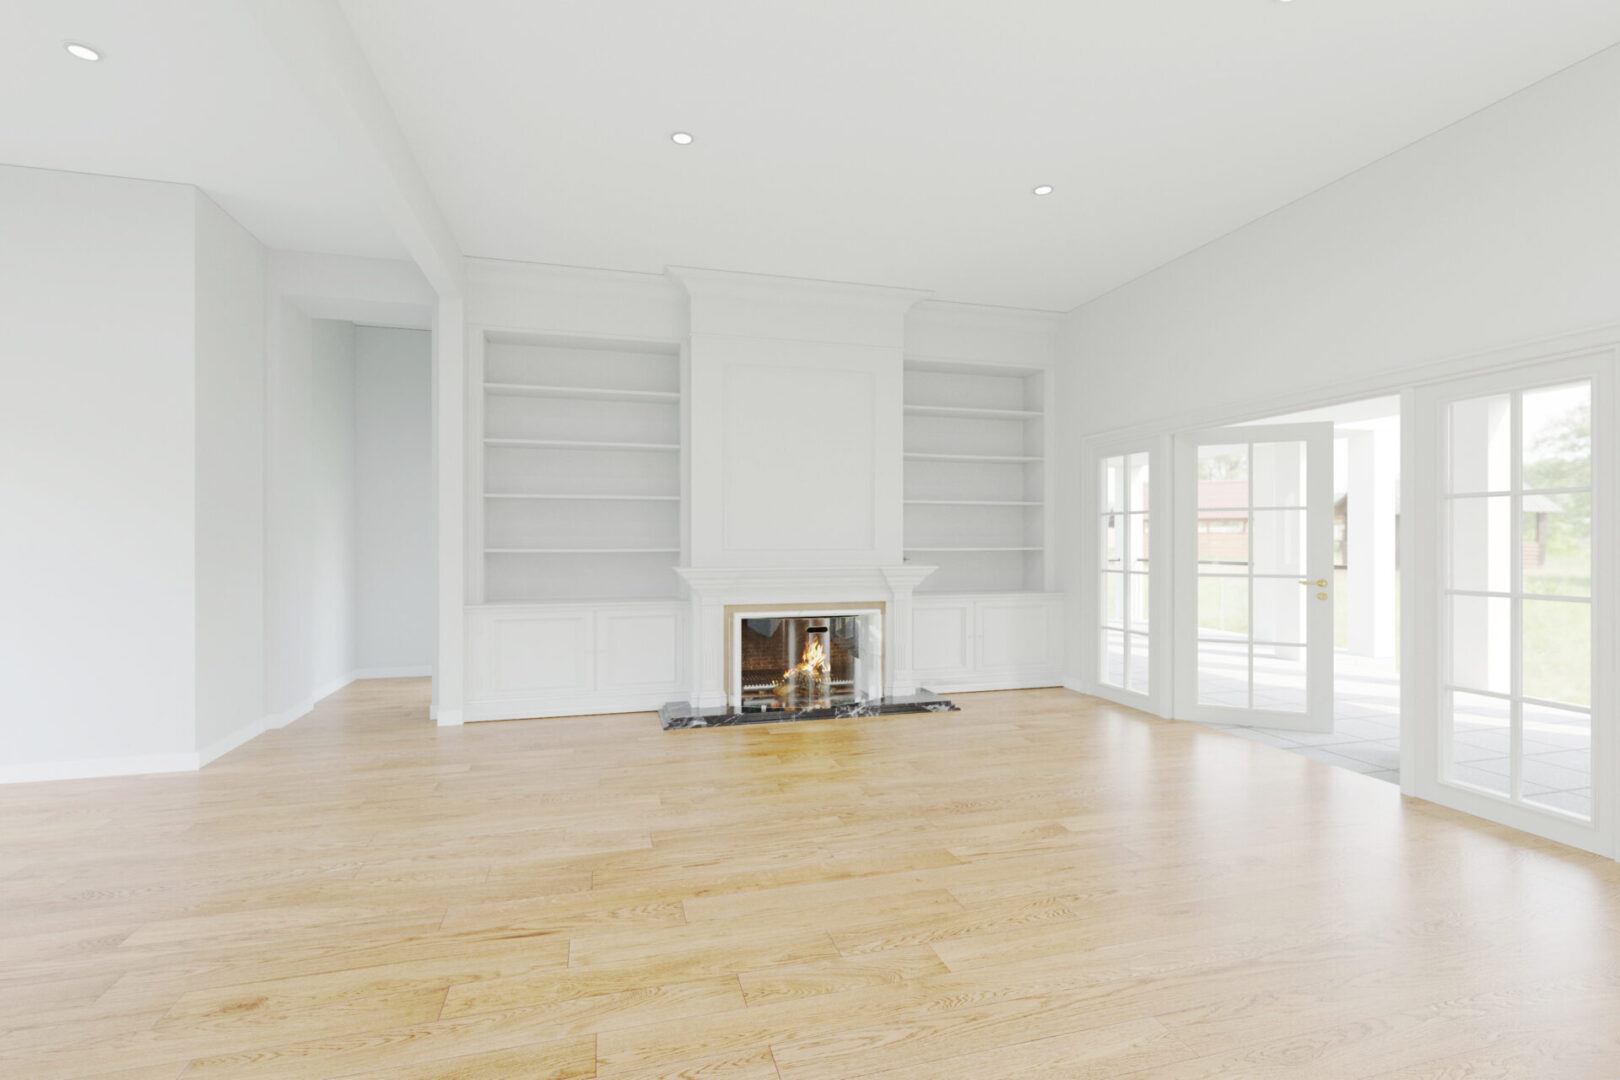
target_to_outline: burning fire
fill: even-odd
[[[826,693],[831,673],[830,659],[820,634],[813,634],[808,638],[799,664],[787,670],[774,688],[774,693],[779,697],[786,698],[818,696]]]
[[[822,642],[820,635],[811,635],[805,646],[799,664],[785,672],[783,678],[790,681],[799,673],[814,676],[830,676],[830,662]]]

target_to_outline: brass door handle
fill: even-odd
[[[1314,582],[1306,580],[1302,580],[1297,583],[1303,586],[1313,586],[1317,588],[1326,588],[1329,582],[1325,579],[1319,579]]]

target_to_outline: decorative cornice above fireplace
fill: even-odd
[[[885,567],[727,568],[676,567],[676,571],[687,583],[694,595],[706,601],[725,603],[802,603],[820,601],[888,600],[893,595],[908,595],[937,567],[905,564]]]

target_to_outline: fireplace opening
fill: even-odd
[[[737,707],[746,712],[816,709],[864,702],[882,695],[882,660],[877,618],[863,613],[804,616],[755,614],[739,617],[735,630]]]

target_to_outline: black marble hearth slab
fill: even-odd
[[[727,707],[699,710],[687,702],[671,702],[662,707],[658,713],[664,730],[769,723],[779,723],[832,718],[847,718],[927,712],[960,711],[954,703],[924,689],[913,695],[881,698],[858,703],[844,704],[812,709],[739,712]]]

